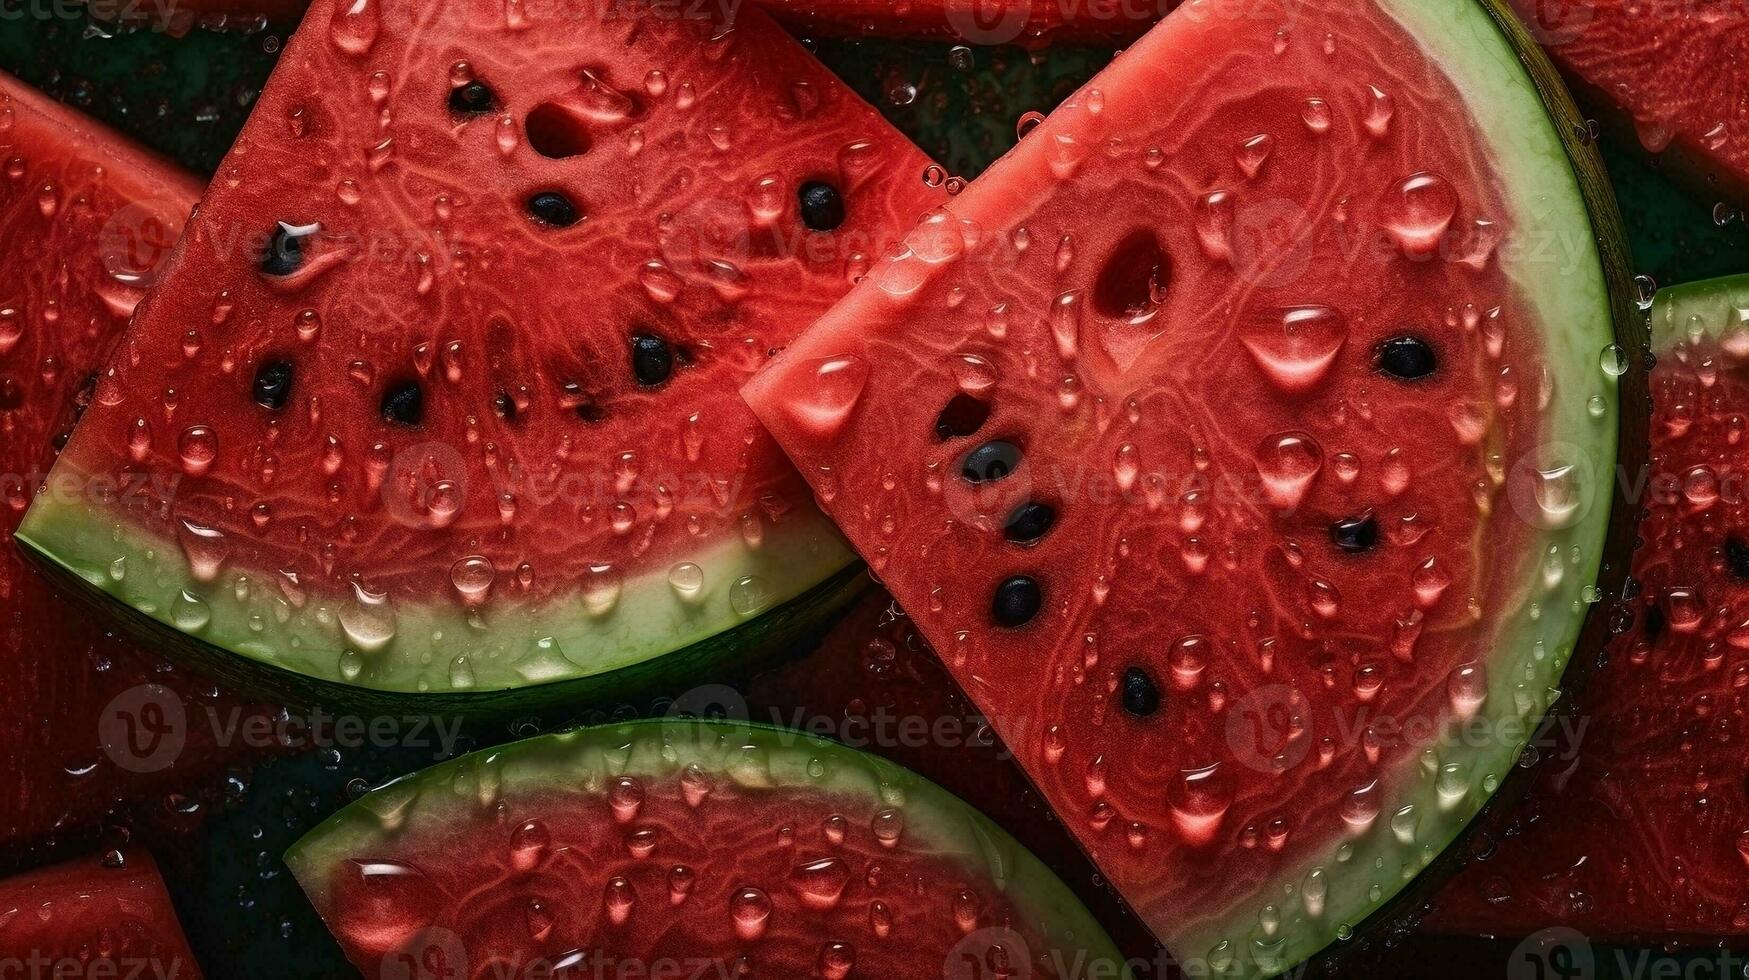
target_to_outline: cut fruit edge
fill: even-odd
[[[182,586],[194,580],[180,544],[124,525],[92,526],[75,475],[58,469],[15,536],[27,553],[161,625],[255,662],[338,688],[337,677],[368,692],[467,696],[601,678],[714,639],[822,588],[832,587],[856,562],[828,521],[816,512],[797,512],[752,550],[738,536],[687,559],[704,572],[697,589],[674,583],[670,569],[655,569],[543,604],[497,603],[488,616],[518,623],[514,642],[502,631],[492,631],[459,603],[423,604],[398,596],[392,613],[383,613],[370,595],[289,597],[281,587],[257,581],[256,591],[274,590],[272,605],[282,621],[265,630],[259,602],[245,591],[217,589],[197,597]],[[314,608],[310,616],[291,616],[304,603]],[[44,545],[56,541],[58,555]]]
[[[1644,369],[1632,353],[1643,350],[1643,317],[1635,313],[1624,231],[1601,160],[1582,138],[1584,121],[1552,66],[1501,0],[1374,0],[1450,78],[1499,176],[1514,219],[1531,240],[1500,255],[1509,277],[1538,313],[1556,398],[1535,458],[1507,461],[1534,470],[1570,465],[1582,474],[1585,508],[1569,525],[1542,533],[1515,566],[1496,573],[1528,585],[1518,608],[1496,611],[1486,699],[1467,725],[1447,715],[1426,747],[1379,773],[1390,809],[1367,833],[1269,872],[1251,899],[1227,908],[1199,910],[1195,923],[1148,911],[1142,895],[1125,894],[1181,963],[1218,975],[1268,975],[1284,971],[1352,933],[1352,928],[1400,896],[1407,905],[1448,867],[1421,875],[1441,855],[1456,855],[1455,843],[1512,772],[1524,747],[1560,708],[1556,687],[1574,652],[1600,651],[1607,638],[1606,617],[1589,615],[1592,606],[1620,591],[1633,532],[1631,509],[1622,504],[1615,467],[1644,460],[1647,428]],[[813,447],[783,431],[782,395],[817,358],[841,355],[809,338],[842,334],[886,303],[866,282],[743,391],[807,475]],[[1051,133],[1035,131],[946,208],[963,217],[978,197],[979,182],[1010,182],[1016,197],[1049,193]],[[1120,57],[1172,60],[1169,37],[1176,18],[1221,16],[1205,2],[1192,2]],[[1036,741],[1020,719],[1003,719],[980,690],[971,692],[1010,745]],[[1328,890],[1315,915],[1299,897],[1303,882],[1320,869]],[[1536,602],[1529,590],[1552,553],[1560,581]],[[1407,810],[1413,846],[1397,839],[1389,818]],[[1087,104],[1097,78],[1064,105]],[[1621,369],[1599,367],[1614,355]],[[1582,668],[1568,682],[1582,684]]]
[[[970,875],[988,881],[1037,927],[1052,950],[1085,952],[1093,976],[1127,977],[1131,974],[1116,946],[1060,878],[996,824],[939,786],[898,765],[829,740],[763,724],[674,717],[581,729],[473,753],[387,784],[333,815],[295,844],[284,860],[323,915],[330,913],[323,898],[333,888],[327,876],[349,858],[370,852],[380,842],[410,833],[412,825],[425,821],[447,822],[461,808],[478,811],[487,786],[493,803],[524,794],[584,801],[603,797],[612,778],[629,775],[654,778],[677,777],[693,765],[747,789],[780,791],[787,785],[902,807],[906,839],[921,838],[928,854],[960,863]]]
[[[1650,319],[1651,349],[1661,356],[1683,343],[1699,344],[1704,342],[1722,345],[1728,353],[1740,358],[1749,357],[1749,273],[1701,281],[1665,288],[1657,293]]]

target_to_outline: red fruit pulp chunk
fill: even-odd
[[[1645,147],[1656,153],[1672,147],[1708,175],[1722,180],[1731,191],[1749,201],[1749,117],[1744,108],[1744,79],[1749,77],[1749,6],[1735,0],[1695,0],[1677,3],[1649,3],[1644,0],[1512,0],[1513,5],[1557,64],[1600,99],[1618,108],[1632,123]]]
[[[122,852],[120,861],[88,857],[0,880],[0,960],[21,967],[20,976],[149,976],[172,980],[199,980],[202,974],[187,944],[155,862],[144,850]]]
[[[1549,925],[1574,927],[1600,943],[1749,935],[1749,782],[1744,779],[1744,717],[1749,705],[1749,502],[1743,440],[1749,409],[1749,365],[1711,340],[1662,352],[1653,376],[1653,453],[1633,574],[1642,589],[1632,604],[1633,627],[1612,641],[1606,661],[1585,688],[1576,716],[1543,760],[1543,771],[1500,840],[1440,893],[1426,927],[1434,931],[1512,936]]]
[[[114,633],[108,621],[75,602],[23,561],[11,537],[78,415],[92,405],[98,377],[135,306],[202,191],[198,180],[90,120],[0,73],[0,157],[8,168],[0,187],[0,335],[0,601],[0,849],[92,823],[118,801],[188,787],[238,753],[218,753],[195,725],[153,745],[126,743],[125,725],[150,703],[184,705],[192,718],[197,705],[229,710],[229,704],[195,694],[207,684],[170,671],[160,658]]]

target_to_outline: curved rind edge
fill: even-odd
[[[868,799],[903,810],[905,835],[921,837],[931,855],[959,860],[971,875],[991,882],[1066,957],[1084,954],[1083,964],[1110,963],[1089,976],[1132,977],[1131,970],[1108,935],[1060,878],[998,825],[936,784],[898,765],[841,744],[790,729],[747,722],[670,718],[599,726],[535,738],[467,755],[390,783],[334,814],[294,845],[284,859],[317,908],[325,910],[326,872],[349,856],[370,852],[373,838],[406,832],[408,825],[436,813],[441,821],[444,806],[490,806],[517,792],[570,793],[582,797],[604,796],[609,779],[623,775],[670,776],[695,763],[743,786],[775,789],[794,784]],[[484,786],[493,787],[489,801],[480,795]]]
[[[1563,166],[1530,168],[1534,178],[1506,188],[1516,206],[1536,215],[1542,233],[1585,228],[1590,238],[1554,243],[1555,257],[1568,263],[1562,280],[1534,267],[1507,270],[1560,332],[1545,331],[1545,341],[1564,345],[1550,359],[1561,395],[1553,404],[1568,417],[1550,421],[1551,438],[1578,432],[1571,460],[1585,470],[1590,507],[1576,524],[1548,534],[1564,558],[1575,547],[1582,557],[1564,569],[1558,591],[1563,600],[1501,629],[1499,645],[1516,653],[1488,662],[1488,697],[1477,717],[1489,719],[1489,739],[1479,744],[1447,723],[1440,749],[1430,746],[1396,774],[1399,791],[1369,829],[1338,845],[1335,854],[1307,861],[1274,877],[1288,892],[1238,909],[1221,925],[1173,937],[1172,950],[1182,963],[1216,977],[1259,977],[1279,974],[1325,951],[1340,960],[1341,943],[1363,926],[1373,927],[1411,907],[1463,860],[1456,845],[1483,813],[1517,797],[1528,779],[1509,779],[1525,746],[1565,708],[1557,687],[1569,662],[1591,660],[1607,641],[1606,618],[1591,609],[1621,592],[1633,536],[1633,508],[1624,498],[1615,468],[1644,462],[1649,411],[1644,366],[1628,355],[1626,374],[1613,378],[1599,364],[1612,342],[1631,352],[1645,349],[1644,319],[1635,312],[1626,236],[1602,161],[1584,134],[1584,121],[1550,62],[1501,0],[1376,0],[1472,100],[1469,111],[1480,118],[1538,115],[1485,129],[1504,176],[1515,158],[1559,159]],[[1314,868],[1329,868],[1323,915],[1307,916],[1298,889]],[[1584,294],[1578,317],[1557,310],[1577,291],[1560,287],[1577,278]],[[1602,397],[1603,415],[1588,417],[1593,393]],[[1569,672],[1568,681],[1582,682],[1588,662]],[[1505,88],[1533,98],[1500,98]],[[1259,924],[1267,912],[1275,917],[1273,930]],[[1410,827],[1405,840],[1396,835],[1399,822]],[[1574,382],[1589,389],[1577,395],[1566,389]],[[1540,145],[1502,146],[1508,138]],[[1615,440],[1594,435],[1614,428]],[[1469,77],[1455,77],[1468,61]],[[1572,180],[1548,182],[1557,173]]]

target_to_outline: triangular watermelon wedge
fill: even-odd
[[[925,184],[926,157],[758,12],[722,24],[632,2],[558,10],[484,0],[434,5],[405,0],[317,3],[294,39],[49,482],[18,537],[37,552],[194,644],[215,666],[290,699],[422,693],[493,705],[491,695],[596,683],[679,649],[712,656],[785,631],[842,596],[852,558],[736,393],[741,382],[863,274],[890,238],[945,194]],[[730,644],[721,635],[758,621]]]
[[[1516,23],[1478,0],[1273,0],[1243,6],[1200,0],[1179,8],[938,213],[745,390],[750,402],[1109,879],[1183,963],[1216,975],[1277,974],[1348,934],[1445,850],[1505,778],[1551,700],[1599,589],[1618,440],[1618,377],[1631,366],[1611,326],[1629,307],[1617,221],[1595,157],[1573,137],[1578,117]]]

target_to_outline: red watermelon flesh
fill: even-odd
[[[981,44],[1017,44],[1040,48],[1056,41],[1076,43],[1108,43],[1133,39],[1175,4],[1174,0],[879,0],[757,0],[755,4],[796,32],[839,37],[886,37],[957,40]],[[128,19],[158,24],[178,32],[196,25],[226,27],[239,20],[252,25],[264,18],[273,23],[293,23],[304,12],[305,0],[182,0],[171,7],[142,3]],[[710,9],[723,9],[722,3],[711,3]]]
[[[114,977],[147,976],[170,980],[197,980],[202,974],[188,947],[156,864],[146,852],[135,849],[99,858],[85,858],[0,880],[0,961],[12,964],[17,976],[72,977]]]
[[[791,731],[678,719],[581,730],[477,754],[387,786],[329,820],[293,849],[286,860],[353,963],[369,977],[414,961],[447,976],[574,975],[634,963],[651,974],[766,977],[1117,977],[1123,964],[1100,928],[1054,876],[993,824],[941,790],[888,762]]]
[[[924,184],[924,155],[756,10],[728,25],[634,4],[568,12],[481,0],[435,8],[409,0],[318,3],[293,41],[58,466],[56,478],[152,477],[140,491],[73,507],[40,502],[20,533],[34,548],[157,622],[236,656],[217,658],[231,669],[268,664],[289,688],[307,677],[349,691],[470,696],[595,678],[716,638],[797,596],[826,588],[853,559],[735,392],[742,381],[863,273],[891,236],[944,194]]]
[[[891,37],[965,41],[976,44],[1017,44],[1029,47],[1044,47],[1054,42],[1083,43],[1115,43],[1133,39],[1175,5],[1177,0],[892,0],[759,0],[761,7],[792,29],[802,33],[846,37]]]
[[[880,268],[745,390],[750,402],[1108,878],[1178,957],[1221,973],[1278,973],[1352,928],[1433,859],[1495,790],[1550,698],[1595,593],[1616,437],[1612,303],[1597,239],[1616,235],[1605,208],[1594,226],[1574,168],[1596,179],[1594,158],[1569,156],[1570,106],[1546,107],[1502,21],[1472,0],[1262,4],[1256,17],[1233,19],[1209,1],[1182,6],[946,207],[928,217]],[[1560,264],[1535,255],[1553,237],[1570,244]]]
[[[155,745],[125,741],[127,721],[149,705],[182,707],[184,719],[227,714],[237,705],[210,692],[207,682],[171,671],[159,656],[124,638],[25,563],[10,538],[80,412],[90,405],[96,379],[161,258],[167,254],[201,190],[195,178],[13,79],[0,73],[0,158],[7,162],[0,188],[0,333],[0,462],[5,506],[0,521],[0,773],[0,850],[92,825],[118,802],[189,788],[240,752],[216,749],[205,725],[184,725],[171,740]]]
[[[1602,101],[1615,107],[1632,122],[1644,147],[1651,152],[1674,151],[1738,196],[1749,200],[1749,6],[1737,0],[1695,0],[1676,4],[1645,0],[1511,0],[1556,63]]]
[[[1749,665],[1749,510],[1742,443],[1749,406],[1749,280],[1739,278],[1690,285],[1660,292],[1653,310],[1653,457],[1641,497],[1645,510],[1633,572],[1641,591],[1632,603],[1633,627],[1611,643],[1608,660],[1584,691],[1576,743],[1563,742],[1497,845],[1440,893],[1429,929],[1511,936],[1548,926],[1574,927],[1597,941],[1666,941],[1749,934],[1749,786],[1742,777]]]

